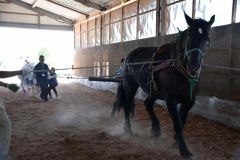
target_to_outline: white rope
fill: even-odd
[[[204,66],[209,67],[223,69],[236,71],[240,71],[240,69],[239,68],[235,68],[222,66],[216,65],[204,64]]]
[[[63,68],[54,69],[57,71],[58,70],[69,70],[84,69],[96,68],[105,67],[119,67],[119,65],[105,65],[101,66],[95,66],[79,67]],[[140,65],[147,64],[158,63],[162,61],[147,61],[145,62],[141,62],[129,63],[125,63],[125,65],[131,66],[136,65]],[[48,72],[48,70],[28,70],[28,72]]]
[[[105,67],[114,67],[118,66],[119,68],[119,65],[105,65],[101,66],[95,66],[79,67],[65,68],[61,68],[55,69],[56,71],[59,70],[57,71],[64,70],[69,70],[84,69],[96,68]],[[229,70],[240,71],[240,69],[238,68],[227,67],[223,66],[215,65],[208,64],[204,64],[205,67],[209,67],[216,68],[225,69]],[[147,61],[145,62],[141,62],[127,63],[123,64],[129,66],[140,65],[149,64],[153,64],[158,63],[163,61]],[[30,72],[48,72],[48,70],[29,70],[31,71],[27,71]]]

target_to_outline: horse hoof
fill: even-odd
[[[151,133],[154,137],[160,137],[161,135],[161,134],[160,130],[153,130],[152,128]]]
[[[173,148],[178,148],[179,144],[176,142],[175,141],[172,145]]]
[[[193,160],[193,156],[188,156],[190,157],[182,157],[183,160]]]
[[[133,134],[132,130],[130,128],[124,127],[124,131],[127,135],[132,136]]]
[[[192,160],[193,158],[193,154],[189,151],[185,152],[187,153],[182,153],[181,155],[183,159],[188,160]]]

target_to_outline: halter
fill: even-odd
[[[199,48],[193,48],[189,50],[187,48],[187,44],[186,42],[189,40],[187,35],[187,38],[186,35],[189,31],[189,29],[183,32],[180,32],[180,36],[178,40],[176,42],[176,46],[180,48],[176,48],[177,54],[178,54],[178,58],[176,62],[176,66],[173,67],[176,69],[187,78],[189,86],[189,97],[192,101],[192,97],[193,87],[195,87],[199,81],[200,73],[196,76],[191,75],[187,70],[185,66],[184,67],[182,60],[183,62],[186,57],[189,60],[188,58],[190,54],[194,53],[192,52],[197,52],[201,54],[201,62],[204,55],[203,51]],[[177,43],[182,43],[182,46],[184,42],[185,44],[183,50],[184,52],[182,53],[184,57],[183,58],[181,61],[181,52],[179,52],[180,50],[181,44],[178,45]],[[202,64],[202,62],[200,67],[201,69]],[[182,34],[184,35],[181,35]],[[181,41],[182,39],[182,42]]]
[[[204,55],[203,51],[199,48],[193,48],[189,50],[188,51],[187,44],[187,43],[189,39],[188,35],[189,33],[189,29],[188,29],[184,31],[179,31],[179,35],[176,41],[176,46],[175,51],[177,55],[177,62],[175,63],[179,64],[177,66],[177,70],[179,70],[189,81],[189,79],[193,79],[197,80],[199,79],[199,75],[200,73],[196,76],[191,75],[187,70],[185,66],[184,67],[183,62],[185,59],[186,57],[188,60],[189,55],[193,53],[193,52],[197,52],[201,54],[201,62],[204,56]],[[202,66],[202,62],[201,64],[200,68]],[[183,56],[182,58],[180,57]]]
[[[194,48],[188,51],[187,49],[187,52],[184,54],[188,56],[189,55],[193,52],[196,51],[200,53],[203,58],[204,56],[204,54],[201,49],[197,48]]]

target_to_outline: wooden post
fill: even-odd
[[[123,35],[124,31],[123,33],[124,26],[123,28],[124,22],[123,18],[124,20],[123,16],[124,18],[124,6],[122,6],[121,9],[122,18],[121,21],[121,42],[123,42]]]
[[[103,24],[103,17],[102,19],[103,15],[101,15],[100,18],[100,45],[101,47],[103,43],[102,42],[103,33],[102,35]]]
[[[137,41],[139,38],[138,34],[139,30],[139,1],[141,0],[137,0],[137,26],[136,39]]]
[[[109,43],[110,45],[111,37],[111,12],[109,12]]]
[[[80,33],[79,31],[80,37],[80,43],[79,48],[82,48],[82,26],[80,22],[79,26],[80,24],[79,29],[80,27]]]
[[[89,40],[88,31],[89,30],[88,25],[89,21],[86,22],[87,24],[86,23],[87,27],[87,31],[86,29],[87,35],[87,44],[86,48],[88,48],[88,44]]]
[[[166,35],[166,28],[165,24],[166,24],[165,20],[165,16],[166,6],[167,8],[166,4],[166,0],[161,0],[161,21],[160,25],[161,27],[161,31],[160,32],[162,36],[165,35]]]
[[[161,10],[160,5],[160,0],[155,0],[157,1],[156,12],[156,37],[159,37],[160,33],[160,8]]]
[[[192,5],[192,19],[195,19],[196,9],[196,0],[193,0]]]
[[[238,0],[233,0],[232,9],[232,18],[231,22],[234,23],[235,23],[236,19],[236,13]]]

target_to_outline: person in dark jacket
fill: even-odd
[[[49,82],[48,93],[50,98],[52,98],[51,90],[53,90],[56,96],[57,98],[58,96],[58,94],[56,88],[58,84],[56,72],[55,74],[55,69],[53,66],[50,71],[49,78]]]
[[[44,63],[44,56],[42,55],[39,56],[39,60],[40,62],[34,67],[34,71],[36,78],[37,84],[38,84],[41,90],[40,96],[43,101],[46,102],[48,101],[48,75],[49,69],[48,65]]]

